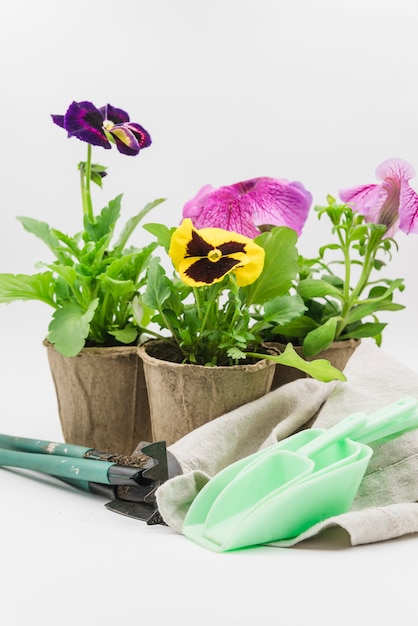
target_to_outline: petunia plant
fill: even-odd
[[[408,182],[416,174],[410,164],[400,159],[390,159],[378,166],[376,174],[382,183],[358,186],[340,191],[341,204],[328,195],[326,206],[315,206],[319,218],[327,217],[331,224],[331,241],[320,246],[317,257],[311,258],[300,256],[298,277],[293,284],[293,293],[302,300],[305,309],[301,316],[285,324],[280,324],[269,330],[272,336],[303,347],[303,354],[307,357],[315,356],[335,342],[351,339],[373,338],[379,346],[382,341],[382,333],[387,323],[380,321],[380,313],[401,310],[404,306],[394,301],[395,293],[404,290],[404,279],[380,277],[379,272],[385,268],[397,246],[394,236],[398,229],[408,233],[418,233],[418,196]]]
[[[178,361],[207,366],[235,365],[265,358],[299,369],[322,381],[345,380],[344,375],[327,361],[320,359],[309,363],[297,355],[290,344],[282,354],[273,353],[263,344],[262,331],[266,324],[285,322],[300,312],[297,300],[287,294],[297,267],[296,232],[287,227],[275,227],[253,239],[244,235],[220,228],[194,228],[191,218],[185,218],[177,228],[172,229],[160,224],[149,224],[144,227],[153,233],[167,252],[174,266],[173,276],[169,276],[157,256],[152,259],[147,270],[147,278],[142,300],[155,314],[151,321],[159,326],[159,332],[147,330],[151,335],[159,337],[177,349]],[[251,312],[253,307],[263,307],[263,319],[255,320]]]
[[[98,108],[90,101],[71,103],[64,115],[52,115],[53,122],[66,131],[68,138],[74,137],[87,143],[87,159],[79,163],[82,203],[82,228],[71,236],[32,217],[18,218],[26,230],[42,240],[53,254],[53,260],[40,264],[41,270],[33,274],[0,274],[0,302],[7,303],[18,300],[37,300],[47,304],[54,310],[47,337],[59,352],[70,357],[77,355],[85,345],[104,346],[134,344],[139,338],[139,327],[147,324],[147,314],[137,303],[137,296],[144,283],[147,265],[156,246],[154,242],[140,248],[127,245],[130,237],[145,215],[164,200],[158,198],[128,219],[117,238],[114,231],[120,220],[122,194],[113,199],[97,214],[93,209],[91,182],[101,187],[107,168],[92,162],[92,145],[108,149],[115,146],[122,155],[135,156],[151,145],[151,136],[141,125],[131,122],[127,112],[109,105]]]

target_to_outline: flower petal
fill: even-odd
[[[390,178],[400,180],[404,179],[409,180],[415,176],[415,169],[409,162],[399,158],[389,158],[379,165],[376,171],[376,177],[380,180],[384,181]]]
[[[128,113],[121,109],[116,108],[109,104],[108,104],[103,107],[100,107],[99,110],[104,120],[109,120],[116,124],[120,124],[125,123],[130,121]]]
[[[73,102],[69,107],[64,117],[64,128],[67,130],[69,137],[73,136],[92,145],[97,145],[109,149],[111,146],[103,130],[103,117],[99,110],[90,102],[85,101],[81,102]]]
[[[342,201],[350,206],[354,211],[358,211],[360,214],[371,217],[373,221],[378,215],[381,207],[386,197],[386,194],[381,195],[381,186],[376,184],[370,184],[344,189],[339,191],[339,195]]]
[[[260,233],[258,226],[266,225],[287,226],[293,229],[300,235],[312,202],[312,196],[301,183],[264,177],[259,177],[216,189],[209,185],[202,188],[195,197],[186,203],[183,209],[183,217],[193,217],[193,224],[198,228],[213,227],[236,232],[252,238]]]
[[[400,220],[399,225],[400,230],[401,230],[407,234],[414,233],[418,234],[418,195],[410,186],[407,181],[401,181],[400,197],[399,216]]]
[[[340,198],[355,210],[364,215],[367,221],[386,225],[387,229],[385,236],[390,238],[399,229],[407,233],[418,232],[418,197],[407,181],[415,175],[415,170],[409,162],[398,158],[391,158],[380,164],[376,171],[376,177],[383,181],[379,184],[366,185],[339,191]]]
[[[134,156],[138,154],[140,150],[151,145],[151,140],[150,136],[146,130],[142,128],[139,124],[128,123],[126,124],[116,125],[112,128],[109,131],[115,139],[116,145],[119,151],[120,152],[127,155]]]
[[[63,128],[65,128],[65,120],[64,115],[59,115],[51,114],[51,116],[53,120],[54,123]]]
[[[241,286],[254,282],[261,273],[264,263],[264,250],[251,239],[236,233],[216,228],[208,228],[200,230],[194,229],[191,219],[186,218],[172,235],[169,253],[174,266],[185,283],[194,286],[208,285],[223,280],[224,276],[233,271],[236,275],[237,283]],[[211,256],[211,252],[217,253]]]
[[[194,286],[203,286],[212,284],[221,281],[240,261],[228,257],[224,257],[215,263],[205,258],[194,260],[185,261],[181,263],[179,272],[182,279],[185,283]]]

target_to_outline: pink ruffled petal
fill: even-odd
[[[215,189],[210,184],[203,187],[193,199],[186,203],[183,210],[183,217],[190,217],[196,228],[214,227],[236,232],[252,238],[256,237],[260,232],[257,226],[265,225],[288,226],[300,234],[307,218],[312,201],[312,196],[301,183],[264,177],[260,177]]]
[[[307,191],[301,183],[282,180],[277,180],[266,178],[258,179],[257,184],[248,192],[247,196],[248,200],[252,202],[252,211],[254,223],[259,226],[264,225],[286,226],[293,229],[300,236],[308,215],[312,202],[312,197],[311,193]]]
[[[418,195],[410,186],[407,181],[402,181],[400,188],[399,222],[399,229],[408,234],[413,233],[418,234]]]
[[[339,195],[342,201],[350,206],[355,211],[370,218],[374,218],[378,216],[380,209],[386,198],[386,193],[382,192],[381,185],[373,184],[369,185],[364,185],[346,189],[340,190]],[[368,221],[374,221],[373,219]]]
[[[183,217],[192,219],[198,217],[202,209],[202,204],[211,192],[215,191],[214,187],[209,184],[201,188],[197,194],[184,205],[183,210]],[[201,228],[199,227],[195,225],[196,228]]]
[[[376,176],[378,179],[383,181],[388,179],[403,180],[409,180],[414,177],[416,173],[414,168],[408,161],[398,158],[389,158],[379,165],[376,171]]]

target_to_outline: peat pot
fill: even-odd
[[[137,354],[137,346],[99,347],[84,348],[76,357],[66,357],[61,354],[48,341],[44,341],[47,351],[49,364],[57,396],[59,415],[65,442],[91,447],[99,450],[116,454],[131,455],[140,441],[151,441],[151,429],[149,405],[142,363]]]
[[[153,441],[165,440],[170,445],[193,430],[214,419],[230,411],[259,398],[270,391],[276,364],[272,361],[260,360],[252,364],[245,364],[234,366],[217,366],[213,367],[175,362],[179,355],[166,353],[169,346],[165,341],[151,340],[139,346],[138,353],[142,361],[149,399]]]

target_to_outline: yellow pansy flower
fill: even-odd
[[[218,228],[195,229],[191,219],[186,218],[172,235],[169,252],[175,268],[179,273],[182,280],[187,284],[194,287],[206,286],[223,280],[226,275],[232,272],[235,274],[238,285],[243,286],[253,283],[261,274],[264,264],[265,251],[251,239],[237,233]]]

